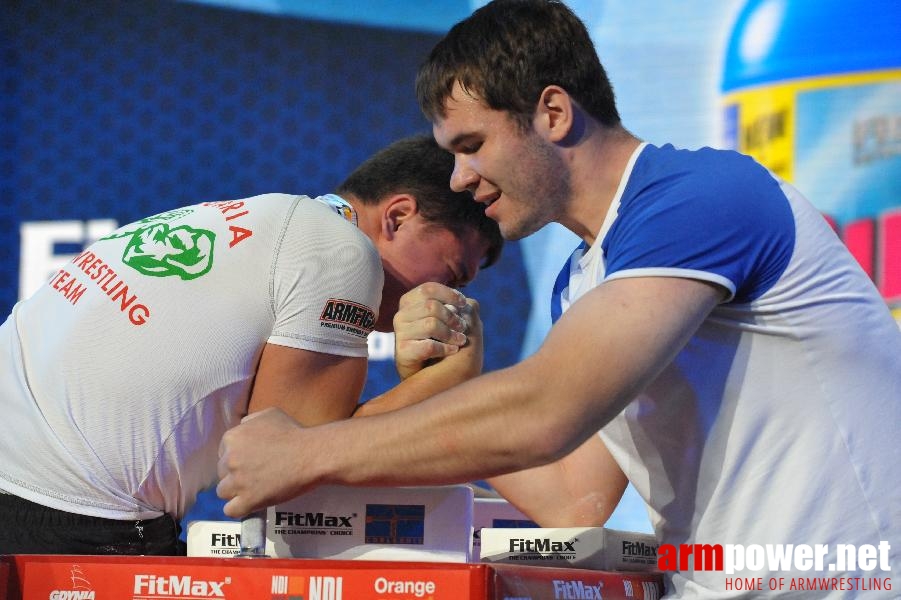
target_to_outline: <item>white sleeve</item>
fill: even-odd
[[[345,356],[367,356],[367,338],[377,319],[384,277],[380,256],[369,238],[356,227],[317,201],[303,198],[287,220],[273,259],[271,290],[275,322],[268,341],[274,344]]]

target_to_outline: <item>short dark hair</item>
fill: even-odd
[[[613,90],[584,23],[562,2],[551,0],[494,0],[454,26],[434,48],[419,70],[416,82],[417,99],[424,114],[432,122],[445,117],[445,101],[452,93],[454,82],[459,81],[463,88],[474,93],[492,109],[507,111],[523,131],[530,126],[536,104],[543,89],[552,84],[561,86],[591,115],[605,126],[612,127],[620,123]]]
[[[450,187],[450,180],[454,166],[454,157],[439,146],[430,134],[420,134],[401,139],[374,154],[353,171],[337,189],[336,194],[351,194],[365,204],[377,204],[390,195],[401,193],[409,194],[416,199],[419,212],[427,222],[460,235],[467,227],[478,231],[489,243],[489,248],[481,267],[485,268],[493,264],[499,259],[504,242],[497,223],[485,215],[485,206],[474,201],[470,192],[455,192]]]

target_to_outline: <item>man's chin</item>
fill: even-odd
[[[539,226],[537,222],[532,223],[512,222],[505,224],[498,221],[500,232],[505,241],[518,241],[540,230],[546,223]]]

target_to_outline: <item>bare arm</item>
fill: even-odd
[[[580,446],[564,457],[549,464],[495,477],[488,480],[497,492],[542,527],[583,527],[604,525],[622,498],[628,482],[625,476],[598,435],[592,435]]]
[[[346,357],[281,346],[268,343],[264,348],[257,371],[248,410],[249,414],[271,407],[277,407],[305,426],[317,425],[349,417],[357,404],[366,378],[367,362],[366,357]]]
[[[483,330],[477,301],[466,298],[456,290],[437,283],[426,283],[403,295],[394,321],[395,339],[395,362],[402,381],[399,385],[370,400],[358,408],[354,416],[370,416],[414,404],[480,374],[483,361]],[[447,305],[469,305],[464,317],[463,310],[450,310]]]
[[[410,405],[480,374],[483,356],[483,329],[476,302],[470,298],[465,324],[459,316],[460,310],[451,311],[446,307],[458,299],[459,293],[438,283],[429,283],[414,289],[401,299],[399,311],[394,319],[396,366],[404,380],[401,385],[362,405],[353,416],[368,416]],[[602,525],[614,510],[626,487],[627,480],[598,436],[592,436],[580,447],[562,459],[551,464],[489,479],[494,492],[472,485],[475,495],[487,497],[502,496],[539,524],[552,527]],[[457,331],[466,331],[466,337]]]
[[[319,484],[368,485],[412,485],[443,484],[482,479],[546,464],[568,455],[616,415],[668,365],[724,294],[720,287],[689,279],[651,277],[609,281],[588,293],[571,307],[551,330],[544,344],[535,354],[513,367],[483,375],[409,408],[372,417],[348,420],[306,430],[273,410],[226,433],[221,446],[219,495],[227,500],[225,513],[236,517],[260,507],[294,497]],[[272,442],[261,448],[258,439],[267,439]]]

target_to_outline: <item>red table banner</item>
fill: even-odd
[[[98,556],[51,555],[0,555],[0,600],[257,600],[575,600],[592,599],[615,600],[655,600],[663,594],[662,577],[652,573],[610,573],[585,570],[527,566],[454,563],[322,560],[318,559],[267,559]]]

